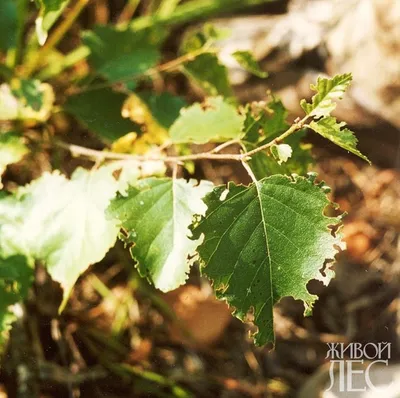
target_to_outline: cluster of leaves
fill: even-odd
[[[16,303],[21,303],[27,295],[36,262],[45,265],[52,278],[61,284],[64,292],[62,311],[78,277],[92,264],[100,261],[119,238],[124,241],[140,274],[162,291],[169,291],[183,284],[194,261],[200,261],[202,273],[212,280],[217,296],[235,308],[235,315],[244,321],[251,313],[258,330],[254,340],[260,345],[274,340],[272,306],[285,295],[303,300],[308,312],[316,297],[307,292],[306,283],[313,277],[327,283],[332,276],[331,270],[320,271],[326,259],[332,259],[341,244],[340,233],[333,233],[341,218],[325,216],[328,189],[323,183],[315,184],[315,175],[307,173],[312,162],[309,146],[301,142],[307,127],[347,150],[366,159],[357,149],[355,135],[330,115],[351,81],[351,74],[318,79],[311,102],[302,101],[305,117],[291,125],[286,122],[287,113],[281,101],[272,97],[268,101],[237,106],[225,66],[219,61],[217,42],[223,34],[208,25],[184,36],[177,59],[162,64],[160,48],[168,34],[164,21],[174,23],[193,16],[193,3],[163,2],[162,13],[153,15],[152,21],[142,16],[126,26],[99,26],[82,34],[82,46],[70,54],[62,54],[54,48],[60,31],[55,27],[53,39],[48,33],[68,4],[68,0],[36,0],[39,8],[30,47],[38,49],[39,56],[21,53],[23,26],[20,19],[28,12],[27,1],[4,0],[1,6],[11,32],[0,41],[5,62],[1,69],[4,82],[0,87],[0,177],[9,164],[19,162],[29,150],[26,133],[29,128],[41,133],[44,141],[54,113],[63,111],[108,145],[109,151],[97,151],[61,143],[54,136],[49,143],[96,160],[94,169],[77,168],[69,179],[58,171],[47,172],[28,185],[1,190],[0,203],[0,333],[6,331],[12,321]],[[248,186],[233,184],[214,187],[211,182],[169,177],[166,165],[186,167],[189,174],[193,172],[193,161],[199,159],[234,160],[243,163],[254,181]],[[182,73],[206,97],[203,102],[190,105],[169,91],[154,93],[148,87],[164,73]],[[89,72],[71,81],[72,95],[56,97],[52,84],[61,72],[83,59],[90,65]],[[231,54],[244,69],[262,78],[267,77],[248,51]],[[191,153],[193,146],[211,142],[223,144],[208,153]],[[221,148],[235,144],[242,153],[220,153]],[[77,8],[69,11],[61,29],[79,13]]]

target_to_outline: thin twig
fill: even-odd
[[[221,144],[222,145],[217,146],[208,153],[217,153],[229,146],[240,143],[240,140],[238,139],[233,139],[231,140],[226,142]]]
[[[256,153],[268,148],[272,146],[280,143],[289,136],[302,128],[309,117],[307,114],[304,118],[292,124],[291,127],[278,137],[271,141],[246,153],[247,156],[251,156]]]
[[[74,156],[82,156],[93,159],[96,161],[111,160],[134,160],[139,162],[154,161],[161,161],[165,163],[179,163],[191,160],[204,160],[202,159],[213,160],[240,161],[240,162],[247,161],[255,154],[283,141],[286,138],[297,131],[302,128],[308,117],[308,115],[299,121],[294,123],[291,127],[278,137],[271,141],[251,151],[238,154],[223,154],[215,153],[215,149],[209,152],[179,156],[170,156],[140,155],[117,153],[106,151],[100,151],[58,141],[56,145],[71,152]],[[228,141],[230,144],[234,142]]]
[[[257,179],[253,171],[249,165],[246,160],[241,160],[241,163],[244,168],[250,177],[253,183],[257,183]],[[243,151],[242,153],[246,153],[247,154],[245,145],[244,144],[240,142],[240,145]]]
[[[68,150],[74,155],[87,157],[95,160],[99,159],[118,160],[133,160],[141,162],[150,161],[162,161],[166,163],[179,163],[184,161],[205,159],[212,160],[228,160],[239,161],[243,159],[243,154],[223,154],[203,153],[180,156],[170,156],[138,155],[95,150],[72,144],[68,144],[63,142],[57,142],[56,145],[61,148]]]
[[[140,0],[128,0],[127,4],[125,6],[121,12],[118,19],[117,24],[122,24],[131,20],[131,19],[135,13],[138,6],[139,6]]]

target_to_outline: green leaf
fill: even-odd
[[[48,36],[48,32],[57,20],[64,10],[68,4],[70,0],[35,0],[37,5],[40,9],[39,14],[35,22],[36,26],[36,31],[38,38],[39,43],[42,45],[46,42]]]
[[[0,133],[0,189],[2,186],[1,177],[5,170],[8,165],[20,161],[23,157],[28,151],[28,149],[24,143],[23,138],[15,132],[9,132],[5,133]]]
[[[151,92],[143,92],[137,94],[146,104],[149,108],[155,120],[163,127],[167,129],[171,127],[174,122],[180,115],[180,111],[183,107],[187,105],[186,101],[182,98],[171,94],[167,92],[164,92],[160,94],[154,94]]]
[[[317,133],[331,141],[335,144],[352,153],[358,156],[366,161],[371,164],[370,160],[365,156],[356,148],[358,140],[352,131],[347,128],[342,128],[347,124],[343,122],[338,123],[334,117],[325,117],[317,121],[312,121],[308,126]]]
[[[197,249],[203,265],[203,273],[213,281],[213,286],[218,297],[225,300],[236,310],[235,315],[243,321],[251,312],[259,332],[255,335],[255,342],[260,345],[274,341],[273,320],[273,306],[283,297],[290,296],[304,301],[307,312],[317,297],[308,292],[306,285],[309,280],[318,279],[327,283],[333,275],[331,270],[325,270],[325,276],[320,271],[323,267],[325,259],[333,259],[336,253],[336,247],[341,245],[340,236],[333,236],[330,226],[338,225],[340,218],[324,216],[324,211],[329,202],[326,196],[326,187],[314,184],[314,176],[309,178],[297,177],[291,178],[277,174],[247,186],[237,186],[231,182],[228,186],[228,194],[225,186],[216,187],[204,200],[209,209],[193,229],[193,238],[197,239],[204,235],[204,241]]]
[[[271,141],[287,130],[289,126],[286,121],[287,115],[287,111],[280,100],[273,98],[266,106],[265,103],[255,103],[247,107],[245,125],[244,129],[245,135],[242,141],[247,151],[252,150]],[[310,166],[313,162],[310,149],[311,145],[302,143],[306,130],[304,129],[288,137],[285,141],[286,144],[290,145],[293,151],[291,156],[286,163],[279,164],[267,151],[261,151],[253,155],[249,162],[251,168],[257,179],[261,179],[268,175],[277,174],[306,174]]]
[[[261,78],[266,78],[268,75],[268,73],[262,70],[259,65],[257,61],[254,58],[252,53],[248,51],[237,51],[232,54],[232,55],[242,68],[256,76],[257,76]]]
[[[171,139],[175,143],[185,143],[192,142],[198,144],[202,144],[211,141],[221,141],[238,138],[242,135],[242,131],[244,120],[244,116],[240,115],[234,106],[224,101],[222,97],[212,97],[206,99],[205,104],[196,103],[189,107],[182,110],[180,116],[171,127],[170,132]]]
[[[121,195],[112,201],[109,210],[112,216],[119,219],[122,227],[127,233],[126,242],[133,245],[131,249],[132,257],[137,261],[140,274],[147,277],[154,283],[155,287],[163,291],[173,290],[185,282],[190,265],[187,256],[193,256],[195,249],[199,242],[189,239],[191,234],[188,228],[191,223],[194,214],[204,214],[207,208],[201,199],[212,187],[211,183],[203,181],[197,186],[193,180],[188,182],[182,179],[152,178],[138,181],[138,183],[129,188],[126,197]]]
[[[0,85],[0,120],[35,120],[41,122],[46,121],[50,116],[55,98],[53,90],[49,84],[41,82],[37,80],[15,80],[11,86],[5,83]]]
[[[25,255],[28,259],[43,261],[53,279],[61,284],[64,290],[63,307],[77,278],[92,264],[101,260],[110,248],[114,245],[118,232],[118,228],[115,220],[106,218],[105,211],[118,188],[118,184],[113,177],[110,169],[102,168],[92,172],[79,168],[73,173],[70,181],[55,171],[53,174],[46,173],[40,178],[29,185],[19,188],[16,194],[0,200],[0,251],[6,256],[18,254]]]
[[[22,302],[26,297],[33,278],[33,268],[28,265],[25,257],[17,255],[5,258],[0,256],[0,353],[4,343],[8,336],[8,331],[10,330],[12,322],[16,319],[11,306],[15,304]]]
[[[207,94],[211,96],[221,95],[225,97],[233,97],[233,91],[228,78],[228,69],[219,61],[218,57],[215,53],[207,52],[196,56],[194,60],[184,63],[182,71],[192,82],[203,90]],[[195,53],[202,49],[206,50],[206,46],[209,51],[212,50],[211,44],[222,37],[225,33],[216,29],[210,24],[205,24],[202,28],[191,31],[185,35],[180,46],[180,54],[186,54]]]
[[[246,118],[244,128],[245,135],[243,139],[245,142],[258,143],[266,139],[270,140],[276,137],[288,129],[289,125],[286,120],[288,115],[288,113],[282,102],[279,99],[273,98],[267,104],[264,101],[251,103],[246,108]]]
[[[18,26],[17,13],[17,2],[14,0],[2,0],[0,3],[0,50],[6,51],[16,46],[16,39]]]
[[[331,112],[335,109],[336,103],[332,101],[336,99],[341,99],[344,93],[350,84],[352,79],[351,73],[346,73],[348,74],[337,75],[331,79],[322,78],[318,77],[316,85],[311,85],[311,89],[318,93],[312,97],[312,103],[307,103],[304,99],[299,103],[307,115],[318,117],[329,116]]]
[[[207,94],[213,96],[221,95],[225,97],[233,97],[233,92],[228,77],[228,71],[226,67],[220,63],[218,58],[215,54],[207,53],[199,55],[192,61],[184,63],[183,72],[193,83],[201,88]]]
[[[112,142],[131,132],[138,131],[138,126],[128,119],[122,117],[121,112],[124,102],[128,97],[124,94],[116,92],[109,88],[100,88],[102,89],[91,90],[74,95],[69,97],[64,107],[65,110],[74,116],[91,131],[98,135],[106,141]]]
[[[147,30],[146,31],[136,32],[129,30],[121,31],[111,26],[98,26],[92,31],[88,31],[83,34],[83,42],[90,50],[89,61],[98,73],[110,81],[113,82],[137,77],[156,65],[160,57],[159,47],[161,39],[164,35],[158,35],[159,32]]]

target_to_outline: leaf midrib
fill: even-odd
[[[272,258],[270,252],[268,236],[266,227],[266,223],[265,219],[264,214],[261,197],[261,189],[259,181],[255,181],[254,184],[256,188],[257,193],[257,197],[260,207],[260,211],[263,227],[264,233],[267,252],[268,262],[270,274],[269,283],[270,281],[270,293],[271,305],[273,305],[274,301],[273,293],[272,278],[273,280],[272,267]]]

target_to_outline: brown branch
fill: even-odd
[[[56,142],[57,146],[69,151],[76,156],[82,156],[93,159],[96,161],[111,160],[128,160],[141,162],[150,161],[161,161],[165,163],[179,164],[185,161],[196,160],[215,160],[236,161],[245,162],[249,160],[251,156],[283,141],[283,140],[303,127],[309,116],[305,116],[304,118],[294,123],[291,127],[278,137],[269,142],[248,152],[243,152],[239,154],[225,154],[215,153],[226,147],[235,143],[239,143],[239,140],[230,140],[208,152],[179,156],[169,156],[141,155],[118,153],[91,149],[76,145],[63,142]]]

